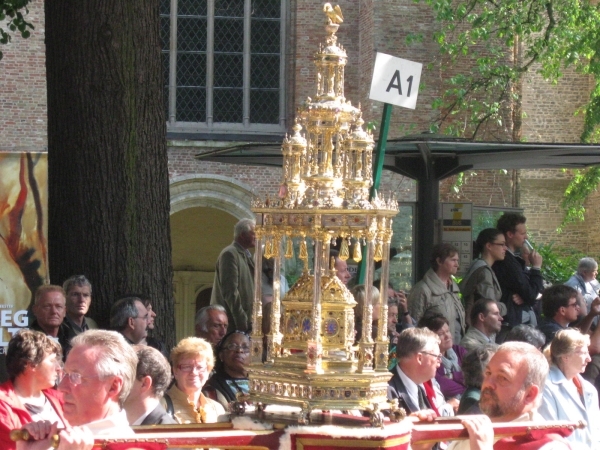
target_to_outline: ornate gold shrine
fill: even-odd
[[[355,300],[329,266],[330,242],[341,239],[340,259],[348,259],[352,248],[354,261],[366,260],[365,285],[372,286],[374,261],[382,261],[381,286],[388,285],[389,249],[392,232],[392,219],[399,212],[395,198],[376,195],[370,201],[369,190],[372,184],[372,155],[374,144],[372,134],[364,130],[360,107],[354,107],[344,96],[344,70],[347,60],[346,52],[337,42],[336,33],[343,19],[340,9],[327,3],[323,9],[327,17],[325,46],[321,45],[314,56],[317,78],[315,100],[308,97],[299,109],[291,138],[287,136],[283,142],[283,177],[277,200],[256,201],[252,206],[257,220],[255,267],[262,268],[262,256],[274,259],[271,331],[267,338],[267,361],[262,363],[263,338],[262,334],[261,271],[256,269],[253,314],[252,358],[250,372],[250,398],[259,405],[278,404],[302,406],[304,421],[313,409],[334,410],[387,408],[388,357],[387,320],[387,294],[384,288],[380,295],[380,324],[375,342],[372,338],[372,306],[365,301],[362,337],[355,347],[354,312]],[[305,262],[305,272],[281,300],[279,282],[282,257],[294,257],[293,239],[299,242],[299,258]],[[308,271],[309,248],[312,244],[314,255],[312,272]],[[366,249],[363,256],[360,244]]]

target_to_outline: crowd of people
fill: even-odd
[[[390,342],[390,364],[389,399],[421,419],[460,414],[471,439],[450,445],[454,448],[489,449],[523,445],[534,448],[600,448],[600,432],[595,426],[600,418],[597,379],[600,368],[589,354],[600,354],[598,318],[600,314],[596,261],[583,257],[576,273],[567,283],[544,288],[541,272],[542,256],[524,246],[527,236],[524,216],[507,213],[499,219],[497,228],[482,230],[475,244],[476,258],[459,285],[453,280],[459,266],[458,250],[446,243],[434,246],[430,269],[407,295],[390,286],[354,286],[351,291],[356,300],[356,341],[362,338],[364,303],[373,304],[372,334],[385,325]],[[130,436],[134,425],[208,423],[229,420],[227,413],[232,402],[244,399],[249,392],[250,333],[254,291],[254,263],[249,251],[255,244],[254,221],[243,219],[234,228],[234,242],[219,255],[211,304],[197,311],[194,336],[183,339],[169,352],[164,343],[150,335],[156,315],[149,299],[141,295],[130,295],[115,301],[110,310],[110,330],[101,330],[87,315],[92,297],[92,284],[83,276],[70,277],[63,286],[45,285],[37,289],[32,310],[36,318],[29,328],[14,334],[5,353],[8,380],[0,386],[0,442],[3,449],[18,448],[9,436],[12,429],[27,429],[32,440],[19,443],[19,449],[48,448],[90,449],[94,437],[106,435]],[[549,434],[533,442],[518,440],[495,443],[491,422],[563,420],[583,420],[588,425],[567,436]],[[273,265],[262,264],[263,283],[268,285],[261,300],[267,312],[278,288],[282,299],[288,284],[273,278]],[[351,279],[346,263],[332,250],[333,268],[345,286]],[[387,325],[380,323],[379,299],[381,289],[386,289],[388,301]],[[50,441],[54,435],[61,436],[58,444]]]
[[[484,229],[479,235],[474,246],[475,259],[458,285],[453,281],[458,269],[459,250],[444,242],[433,247],[431,268],[408,294],[408,312],[415,328],[404,329],[396,338],[392,353],[395,358],[390,367],[393,374],[387,393],[409,412],[422,418],[444,415],[460,414],[471,440],[452,444],[449,448],[511,448],[516,445],[526,445],[530,448],[600,448],[598,386],[600,382],[600,329],[597,325],[600,314],[599,284],[596,280],[598,265],[593,258],[582,258],[575,274],[563,285],[546,286],[542,276],[543,257],[527,241],[526,218],[520,214],[506,213],[498,219],[497,228]],[[490,422],[528,421],[544,422],[549,420],[581,421],[586,425],[567,436],[548,435],[533,442],[514,441],[497,443]]]

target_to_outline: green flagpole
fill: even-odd
[[[375,156],[373,164],[373,184],[370,191],[370,199],[373,199],[375,192],[379,190],[381,179],[386,146],[390,123],[392,108],[392,104],[384,103],[382,118]],[[364,257],[358,266],[357,277],[357,284],[364,284],[364,280],[366,267],[366,260]],[[362,254],[366,256],[366,247],[363,247]]]

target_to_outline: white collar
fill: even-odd
[[[86,424],[94,436],[104,436],[108,435],[118,437],[124,437],[133,436],[134,432],[130,427],[127,419],[125,410],[122,410],[117,413],[99,420]]]
[[[418,385],[404,373],[400,367],[400,363],[396,365],[397,372],[403,383],[408,395],[415,405],[419,405],[418,396],[418,389],[419,385]],[[423,389],[425,388],[421,385],[420,385]]]

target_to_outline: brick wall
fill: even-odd
[[[12,33],[12,40],[10,44],[1,46],[4,57],[0,62],[0,151],[46,151],[47,146],[46,91],[45,65],[44,22],[44,4],[42,0],[32,0],[29,5],[29,13],[26,18],[35,28],[28,39],[22,39],[18,33]]]
[[[394,108],[389,138],[427,131],[435,113],[430,108],[431,101],[440,95],[440,79],[453,73],[438,60],[435,46],[429,38],[436,25],[428,6],[408,0],[341,0],[340,4],[345,20],[338,33],[339,41],[347,50],[349,61],[346,71],[345,93],[354,105],[362,104],[365,121],[381,121],[382,104],[368,100],[374,58],[377,51],[424,63],[435,62],[432,70],[424,68],[417,110]],[[466,175],[467,181],[457,194],[451,188],[454,179],[445,180],[441,186],[441,200],[467,200],[480,205],[511,206],[519,199],[529,219],[529,226],[535,239],[575,246],[585,251],[600,253],[600,235],[594,232],[594,225],[600,219],[599,194],[594,194],[588,203],[587,222],[582,225],[569,226],[561,236],[554,232],[562,213],[558,206],[569,175],[561,172],[543,171],[523,171],[515,182],[512,171],[504,174],[498,171],[478,171],[477,176]],[[25,40],[15,36],[12,44],[3,47],[4,57],[0,65],[0,150],[45,150],[47,144],[43,4],[42,0],[32,0],[28,19],[37,26],[30,39]],[[523,109],[528,116],[523,123],[523,137],[530,141],[577,141],[582,117],[574,117],[573,112],[586,100],[591,84],[591,80],[565,70],[565,80],[556,86],[549,85],[536,76],[531,76],[524,85]],[[289,124],[296,108],[307,96],[313,96],[316,84],[313,57],[319,43],[324,41],[322,2],[313,0],[289,0],[290,14],[288,64],[289,83],[287,91]],[[199,162],[194,156],[206,149],[173,145],[169,147],[169,177],[198,173],[214,173],[234,178],[253,187],[258,196],[275,195],[280,179],[280,169]],[[382,190],[394,190],[401,201],[416,201],[415,182],[398,175],[386,172],[382,181]],[[424,42],[408,46],[405,42],[408,32],[425,34]],[[514,188],[520,195],[514,197]]]

